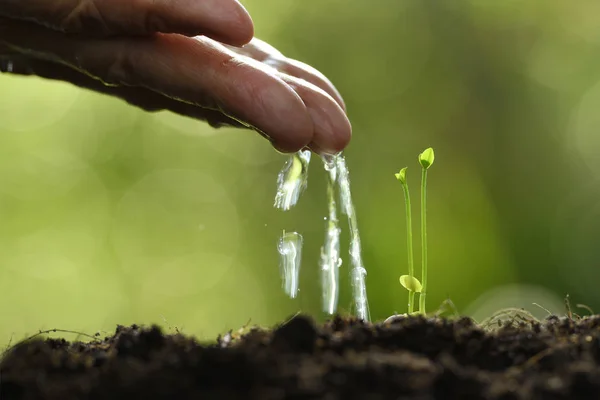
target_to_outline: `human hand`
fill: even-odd
[[[0,67],[3,71],[66,81],[82,87],[118,97],[147,111],[169,110],[179,114],[206,121],[214,127],[231,126],[252,128],[270,140],[275,148],[283,152],[293,152],[306,147],[320,153],[334,153],[342,150],[350,141],[351,129],[341,96],[325,76],[307,65],[287,58],[271,46],[253,37],[253,22],[238,0],[62,0],[0,0]]]

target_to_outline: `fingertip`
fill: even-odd
[[[310,141],[306,141],[304,140],[300,141],[296,138],[290,137],[292,138],[284,138],[277,141],[271,141],[272,146],[279,152],[284,154],[288,154],[295,153],[303,149],[310,147]]]
[[[242,46],[247,44],[251,42],[254,37],[255,32],[254,28],[254,24],[251,16],[244,6],[238,2],[240,8],[238,11],[238,27],[237,37],[238,39],[234,45]]]
[[[311,118],[314,132],[313,137],[310,143],[319,153],[330,154],[335,154],[343,150],[348,144],[351,138],[352,132],[352,126],[346,114],[342,108],[330,95],[320,88],[308,82],[291,76],[281,75],[282,79],[294,89],[302,99]]]
[[[313,140],[314,134],[313,122],[308,110],[301,97],[288,85],[281,79],[268,71],[261,69],[260,64],[250,60],[242,60],[234,57],[225,68],[230,70],[227,85],[234,85],[236,96],[226,101],[225,107],[255,128],[261,135],[269,139],[277,151],[288,153],[297,151],[305,147]]]
[[[329,149],[330,153],[328,154],[336,154],[344,150],[349,144],[351,140],[352,134],[352,127],[351,123],[347,117],[343,114],[344,118],[340,118],[333,133],[331,137]]]
[[[270,85],[258,91],[262,92],[255,97],[261,114],[256,116],[261,119],[258,125],[265,134],[270,137],[275,148],[284,153],[290,153],[298,151],[307,146],[313,138],[314,134],[313,122],[307,109],[301,98],[290,88],[282,82],[280,86]]]
[[[314,136],[314,130],[312,122],[308,112],[300,112],[296,111],[294,116],[291,118],[286,118],[285,114],[275,119],[269,124],[274,127],[267,128],[271,133],[264,132],[269,139],[276,150],[282,153],[294,153],[308,147]],[[288,117],[292,115],[287,114]]]
[[[234,1],[235,5],[231,11],[223,14],[226,19],[223,23],[223,26],[227,26],[228,30],[217,32],[210,36],[214,39],[226,44],[237,47],[241,47],[251,42],[254,37],[254,24],[251,16],[244,6],[238,1]]]
[[[352,127],[349,120],[340,108],[339,112],[332,112],[327,115],[329,128],[315,130],[315,135],[310,145],[311,147],[317,149],[319,154],[336,154],[344,150],[348,145],[352,136]]]
[[[153,22],[145,30],[150,33],[158,32],[165,33],[178,33],[188,36],[205,36],[220,42],[234,46],[242,46],[250,42],[254,36],[254,25],[251,16],[242,4],[236,0],[186,0],[175,2],[163,0],[159,1],[152,1],[153,6],[149,8],[146,19]],[[147,4],[150,0],[137,0]]]

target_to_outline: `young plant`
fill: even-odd
[[[426,217],[426,207],[427,193],[426,189],[427,177],[427,172],[431,165],[433,164],[435,156],[432,148],[428,148],[419,155],[418,160],[422,167],[421,194],[421,228],[422,250],[422,290],[419,299],[419,313],[424,315],[426,311],[425,307],[427,290],[427,240]]]
[[[409,274],[400,276],[399,280],[402,286],[409,291],[408,304],[408,313],[411,314],[414,312],[414,303],[415,293],[421,293],[422,286],[418,279],[414,277],[414,258],[413,253],[411,208],[410,195],[406,175],[407,167],[400,170],[395,176],[401,184],[403,189],[404,194],[407,226],[407,246],[408,260]]]
[[[432,148],[428,148],[421,153],[418,158],[420,164],[422,168],[421,191],[421,228],[422,250],[422,284],[414,275],[414,262],[412,236],[412,225],[410,196],[406,176],[407,167],[401,169],[395,176],[401,184],[404,192],[407,227],[407,248],[408,256],[409,274],[400,276],[400,282],[405,289],[409,291],[408,310],[409,315],[414,312],[414,297],[415,293],[419,293],[419,309],[417,313],[423,315],[427,312],[425,307],[426,299],[427,275],[427,242],[426,219],[426,202],[427,194],[426,190],[427,176],[427,171],[434,161],[434,152]]]

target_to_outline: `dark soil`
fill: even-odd
[[[271,331],[256,329],[238,337],[228,334],[212,344],[200,344],[195,339],[179,334],[165,334],[157,327],[118,327],[114,336],[88,343],[76,342],[70,343],[62,339],[35,339],[16,345],[6,353],[1,363],[0,399],[61,399],[145,399],[341,399],[600,399],[600,316],[575,320],[553,317],[540,323],[529,321],[516,326],[508,325],[490,332],[483,330],[466,318],[452,320],[399,317],[393,321],[380,324],[366,324],[356,320],[339,318],[318,327],[308,317],[298,316]]]

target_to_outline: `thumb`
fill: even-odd
[[[65,0],[59,1],[37,0],[0,0],[0,14],[7,17],[32,21],[62,32],[96,36],[131,35],[145,35],[155,33],[176,33],[188,36],[204,35],[223,43],[234,45],[242,45],[248,43],[253,37],[253,23],[245,8],[236,0],[85,0]]]

